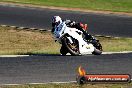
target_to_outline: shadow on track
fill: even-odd
[[[30,54],[30,56],[61,56],[63,55],[57,54]]]
[[[36,53],[28,52],[26,53],[17,53],[17,55],[23,55],[36,56],[75,56],[68,53],[67,55],[55,54],[42,53]],[[75,55],[78,56],[91,56],[93,54],[89,54],[87,55]]]
[[[54,54],[42,53],[35,53],[31,52],[27,52],[25,53],[15,53],[18,55],[23,55],[36,56],[63,56],[60,54]]]

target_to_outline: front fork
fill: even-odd
[[[67,37],[70,43],[72,44],[73,42],[71,38],[72,37]]]

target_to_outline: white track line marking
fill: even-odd
[[[123,51],[121,52],[102,52],[102,54],[123,54],[128,53],[132,53],[132,51]],[[31,55],[29,55],[0,55],[0,57],[27,57]],[[71,55],[69,53],[66,55]]]
[[[30,55],[28,55],[0,55],[0,57],[26,57]]]
[[[0,84],[0,85],[7,86],[11,86],[15,85],[13,86],[18,85],[27,85],[25,84],[34,85],[39,85],[43,84],[41,85],[46,84],[59,84],[72,83],[77,83],[77,81],[68,81],[66,82],[51,82],[39,83],[31,83],[19,84]],[[132,82],[132,79],[131,80]]]
[[[123,54],[128,53],[132,53],[132,51],[122,51],[120,52],[102,52],[102,54]]]
[[[0,84],[1,85],[5,86],[4,85],[10,86],[17,85],[24,85],[29,84],[34,85],[47,84],[58,84],[71,83],[78,83],[75,81],[71,81],[67,82],[50,82],[38,83],[30,83],[18,84]]]

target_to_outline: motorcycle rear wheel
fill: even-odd
[[[93,44],[95,48],[93,53],[91,54],[97,55],[101,55],[103,50],[102,47],[101,43],[98,41],[97,40],[95,44]]]

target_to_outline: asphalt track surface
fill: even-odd
[[[130,54],[122,54],[104,55],[96,56],[92,55],[84,56],[75,56],[45,55],[37,55],[26,57],[0,57],[0,84],[16,84],[35,83],[56,82],[64,82],[75,81],[77,73],[77,69],[80,65],[85,68],[88,73],[102,73],[100,74],[106,73],[110,74],[111,73],[120,74],[120,73],[124,74],[128,74],[132,75],[132,68],[131,70],[132,64],[132,53],[128,53]],[[66,11],[58,10],[43,9],[22,7],[0,5],[0,24],[12,25],[19,26],[41,28],[49,30],[51,29],[50,22],[52,20],[50,20],[53,15],[59,15],[63,17],[61,18],[67,19],[71,19],[80,22],[88,23],[89,27],[89,32],[93,34],[105,35],[126,37],[132,37],[132,17],[128,16],[122,15],[119,16],[110,14],[108,15],[97,14],[81,12]]]
[[[33,8],[21,7],[10,5],[0,5],[0,24],[4,24],[8,25],[19,26],[35,28],[40,28],[50,30],[51,28],[51,17],[55,15],[59,15],[60,16],[64,19],[69,19],[74,20],[78,22],[80,22],[87,23],[89,28],[89,32],[94,35],[96,34],[100,35],[104,35],[120,37],[132,37],[132,17],[123,15],[114,15],[110,14],[108,15],[98,14],[82,12],[75,11],[71,11],[53,10],[49,9]]]
[[[123,54],[103,55],[97,56],[93,55],[81,56],[71,56],[47,55],[32,56],[24,57],[0,57],[0,84],[17,84],[34,83],[38,83],[57,82],[65,82],[74,81],[76,80],[77,72],[77,68],[80,66],[84,67],[88,74],[95,74],[93,73],[102,74],[128,74],[132,75],[132,53],[128,53],[130,54]]]

